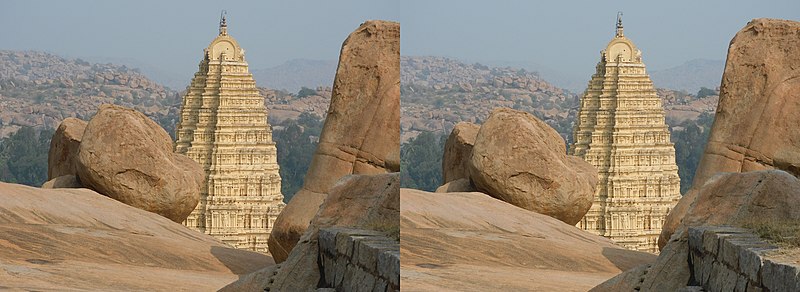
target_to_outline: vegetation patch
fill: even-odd
[[[396,241],[400,241],[400,231],[399,222],[392,222],[392,220],[388,220],[384,218],[380,219],[375,219],[370,221],[365,224],[364,228],[377,231],[383,233],[388,237],[393,239]]]
[[[800,221],[778,220],[754,220],[743,224],[743,227],[750,229],[762,238],[772,243],[782,247],[796,248],[800,247]]]

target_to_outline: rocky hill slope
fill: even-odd
[[[580,95],[557,87],[539,77],[537,73],[509,67],[491,67],[476,63],[468,64],[455,60],[442,57],[401,57],[401,115],[401,141],[405,142],[423,132],[449,133],[455,124],[462,121],[477,123],[481,123],[495,107],[507,107],[532,113],[553,127],[567,140],[571,140],[572,124],[579,106]],[[696,119],[701,113],[713,113],[716,106],[717,96],[712,94],[699,99],[694,95],[667,89],[658,89],[657,93],[664,101],[668,123],[676,125],[686,120]]]
[[[30,51],[0,51],[0,125],[0,137],[6,137],[24,125],[39,129],[54,128],[66,117],[76,117],[86,119],[92,115],[100,104],[111,103],[133,108],[140,111],[166,128],[171,132],[177,116],[179,98],[175,92],[152,81],[134,69],[111,64],[94,64],[78,59],[66,59],[49,53]]]
[[[266,105],[269,111],[268,115],[270,123],[274,126],[288,119],[296,119],[303,113],[308,113],[323,119],[326,116],[332,93],[332,89],[329,85],[328,87],[319,87],[312,89],[303,87],[297,94],[290,93],[283,90],[272,89],[263,87],[258,87],[259,91],[265,98]]]
[[[442,57],[401,57],[401,129],[402,133],[401,141],[405,141],[423,131],[447,133],[459,121],[481,123],[493,108],[506,107],[533,113],[563,134],[571,132],[571,122],[577,112],[578,100],[577,95],[556,87],[540,78],[534,73],[521,69],[490,67],[476,63],[468,64]]]
[[[337,66],[336,60],[321,60],[293,59],[274,67],[259,69],[253,69],[252,72],[257,83],[260,86],[285,90],[292,92],[297,92],[303,87],[330,86],[333,82]]]

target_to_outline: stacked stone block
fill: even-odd
[[[779,252],[779,248],[763,240],[746,229],[727,227],[690,227],[688,239],[692,277],[690,285],[702,286],[705,291],[800,291],[800,266],[795,263],[786,263],[775,260],[769,254]]]
[[[319,242],[322,275],[325,287],[334,288],[338,291],[399,291],[400,283],[400,260],[399,241],[392,239],[377,231],[336,227],[320,229]]]

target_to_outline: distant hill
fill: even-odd
[[[580,94],[584,91],[591,76],[590,74],[585,76],[573,73],[569,73],[543,65],[539,63],[531,61],[481,61],[480,63],[495,67],[509,67],[526,69],[527,71],[539,73],[537,75],[554,85],[572,92]]]
[[[579,105],[579,96],[555,86],[535,72],[511,67],[493,67],[476,63],[470,64],[442,57],[401,57],[401,147],[423,147],[418,143],[420,139],[430,147],[401,153],[413,153],[403,157],[404,161],[420,161],[414,156],[441,151],[441,144],[431,143],[430,137],[448,135],[456,123],[463,121],[481,124],[495,107],[507,107],[528,112],[549,124],[569,143],[572,139],[573,124]],[[662,100],[666,115],[665,119],[671,130],[671,141],[675,144],[676,156],[683,193],[691,186],[694,173],[705,145],[718,100],[718,92],[712,90],[704,91],[702,95],[669,89],[657,88],[656,93]],[[409,185],[430,185],[434,187],[439,185],[437,164],[433,163],[425,167],[417,165],[412,168],[405,168],[408,172],[404,177],[411,178]],[[430,172],[437,177],[430,181]],[[426,132],[434,135],[419,135]],[[429,176],[420,180],[416,179],[424,176]]]
[[[683,90],[689,93],[697,93],[703,87],[713,89],[719,87],[721,80],[725,64],[724,60],[695,59],[686,62],[681,65],[671,68],[660,70],[654,70],[649,72],[651,78],[656,86],[662,88],[667,88],[675,90]]]
[[[135,69],[120,65],[91,63],[80,59],[69,59],[48,53],[32,51],[0,51],[0,130],[0,137],[6,137],[23,126],[28,126],[38,129],[55,128],[65,117],[75,117],[87,119],[93,115],[100,104],[111,103],[133,108],[143,113],[171,131],[175,125],[179,104],[178,93],[152,81]]]
[[[192,73],[185,74],[169,71],[162,67],[145,62],[132,58],[111,57],[97,56],[79,56],[61,55],[68,59],[74,59],[79,57],[82,59],[92,63],[99,63],[104,64],[108,63],[125,66],[129,68],[134,68],[153,81],[173,90],[180,91],[185,89],[189,84],[193,76]],[[191,69],[197,70],[196,66]]]
[[[571,138],[572,125],[578,106],[578,96],[553,85],[539,77],[537,73],[510,67],[491,67],[477,63],[467,64],[457,60],[441,57],[413,57],[401,56],[401,143],[425,131],[447,134],[456,123],[463,121],[480,123],[487,118],[492,109],[499,107],[507,107],[529,112],[546,122],[562,134],[566,140]]]
[[[250,68],[258,86],[285,90],[289,92],[298,92],[302,87],[315,88],[321,86],[332,86],[338,63],[334,60],[319,60],[295,59],[274,67],[261,69]]]
[[[546,122],[560,133],[569,142],[572,138],[573,122],[578,109],[580,96],[556,86],[539,76],[536,72],[510,67],[492,67],[477,63],[471,64],[444,57],[417,57],[401,56],[401,142],[405,142],[423,132],[435,132],[448,135],[455,123],[463,121],[479,123],[486,119],[491,110],[497,107],[507,107],[529,112]],[[675,90],[658,88],[657,93],[664,102],[667,123],[674,126],[687,121],[695,120],[703,113],[714,113],[718,97],[715,93],[698,99],[693,92],[687,93]]]

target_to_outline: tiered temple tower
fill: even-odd
[[[621,18],[618,15],[616,35],[601,53],[601,58],[583,96],[574,131],[574,143],[570,145],[569,154],[581,157],[598,169],[599,180],[593,205],[577,227],[611,239],[617,243],[630,249],[658,253],[657,240],[667,215],[680,198],[680,182],[675,161],[674,144],[670,142],[670,132],[665,123],[665,112],[642,62],[641,53],[631,41],[624,36]]]
[[[275,220],[284,207],[276,148],[268,122],[264,97],[259,93],[244,57],[244,51],[234,39],[228,35],[226,20],[224,14],[220,22],[219,34],[204,51],[204,57],[183,99],[180,117],[176,132],[175,152],[186,155],[203,166],[205,171],[205,182],[201,191],[201,201],[184,223],[186,226],[213,236],[237,248],[268,253],[267,241]]]

